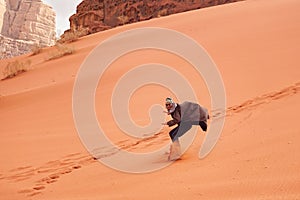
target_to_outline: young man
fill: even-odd
[[[181,155],[181,151],[179,142],[178,138],[185,134],[189,130],[191,129],[192,125],[199,125],[203,131],[207,131],[207,121],[209,117],[207,109],[203,107],[196,103],[190,102],[184,102],[180,104],[173,102],[172,98],[168,97],[166,100],[165,104],[167,111],[166,113],[172,116],[172,120],[161,124],[170,126],[169,127],[173,126],[177,124],[177,126],[169,132],[172,142],[170,150],[169,160],[175,160],[179,159]]]

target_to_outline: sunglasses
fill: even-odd
[[[169,103],[164,105],[169,106],[172,104]]]

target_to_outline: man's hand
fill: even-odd
[[[162,122],[164,123],[160,123],[163,125],[168,125],[167,122]]]

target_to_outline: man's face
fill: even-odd
[[[167,103],[165,104],[166,108],[166,109],[170,110],[172,106],[172,104],[171,103]]]

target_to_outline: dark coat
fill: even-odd
[[[180,122],[198,122],[202,121],[207,122],[208,117],[209,119],[208,111],[207,109],[203,107],[196,103],[190,102],[184,102],[181,104],[177,104],[177,106],[173,112],[171,113],[170,113],[173,119],[167,122],[168,126],[172,126],[176,124],[180,124]]]

